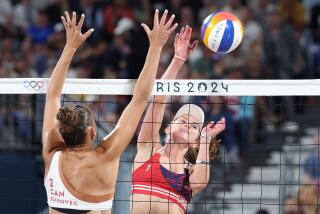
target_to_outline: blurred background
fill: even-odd
[[[214,11],[222,10],[231,12],[240,19],[244,27],[244,36],[241,45],[234,51],[226,55],[221,55],[211,52],[202,44],[194,51],[178,74],[179,79],[319,79],[320,57],[320,0],[177,0],[68,0],[0,0],[0,78],[10,78],[49,77],[65,44],[65,32],[59,17],[66,11],[75,11],[86,15],[85,30],[92,27],[96,30],[89,39],[79,50],[73,60],[68,74],[70,78],[136,79],[141,71],[148,48],[148,39],[139,23],[144,22],[151,26],[155,9],[162,11],[166,9],[175,14],[180,27],[188,25],[193,29],[192,40],[200,40],[200,30],[203,19]],[[320,214],[319,180],[320,154],[319,137],[320,101],[319,97],[188,97],[171,96],[167,107],[164,126],[169,122],[177,108],[183,103],[196,103],[202,106],[206,113],[207,120],[217,120],[224,116],[228,120],[227,128],[221,136],[222,142],[218,159],[213,161],[210,183],[205,191],[196,196],[188,208],[188,213],[208,213],[212,214],[229,213],[259,214],[257,213]],[[43,164],[41,156],[41,135],[42,117],[45,98],[43,95],[19,95],[0,95],[0,213],[47,213],[46,197],[43,182]],[[71,96],[67,95],[63,97],[63,104],[76,103],[86,103],[94,112],[99,129],[97,143],[115,126],[118,117],[131,98],[127,96]],[[113,212],[123,214],[129,213],[129,200],[131,168],[135,152],[135,138],[122,157]],[[160,77],[169,64],[174,53],[174,35],[172,35],[163,50],[160,61],[158,77]]]

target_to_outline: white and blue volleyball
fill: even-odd
[[[201,30],[201,37],[204,44],[211,50],[217,53],[221,53],[223,54],[228,53],[232,51],[238,47],[241,42],[243,35],[243,29],[242,25],[240,21],[237,17],[230,13],[221,11],[221,12],[212,13],[208,16],[207,16],[203,22]]]

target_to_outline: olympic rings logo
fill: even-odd
[[[23,83],[25,88],[30,89],[37,91],[39,91],[44,85],[43,81],[24,81],[24,83]]]

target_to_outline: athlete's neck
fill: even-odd
[[[91,145],[88,145],[86,144],[80,147],[66,148],[65,151],[70,152],[80,152],[92,150],[92,149]]]
[[[182,147],[177,144],[171,143],[166,143],[164,147],[163,154],[165,156],[169,159],[169,163],[184,163],[184,156],[188,149],[189,148],[180,148]]]

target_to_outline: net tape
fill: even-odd
[[[152,95],[165,95],[188,96],[267,96],[316,96],[320,95],[320,79],[304,80],[190,80],[183,79],[179,80],[156,80],[153,88]],[[136,80],[130,79],[71,79],[66,79],[62,94],[85,94],[108,95],[132,95]],[[46,94],[49,79],[47,78],[2,78],[0,81],[0,94]]]

